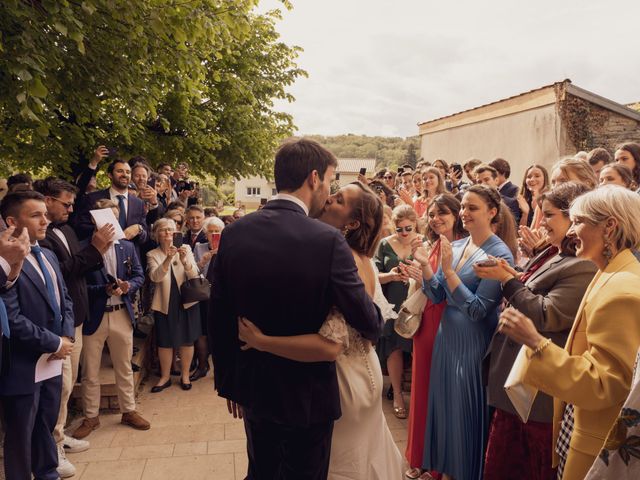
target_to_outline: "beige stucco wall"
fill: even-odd
[[[254,176],[250,177],[242,178],[236,181],[234,190],[235,194],[236,206],[243,205],[248,208],[256,208],[260,203],[261,198],[266,198],[267,200],[271,198],[275,187],[274,183],[268,181],[261,177]],[[255,187],[260,188],[260,194],[253,196],[247,196],[247,187]]]
[[[498,157],[506,159],[511,164],[511,179],[516,185],[521,185],[523,174],[529,164],[538,163],[550,168],[561,156],[568,154],[561,121],[556,111],[555,103],[527,110],[446,129],[446,123],[438,127],[438,131],[421,133],[421,156],[430,162],[437,158],[442,158],[449,162],[463,163],[473,157],[488,162]],[[421,132],[427,129],[422,127]]]

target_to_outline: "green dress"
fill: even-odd
[[[407,353],[411,353],[413,345],[412,339],[406,339],[400,336],[394,331],[394,319],[386,319],[383,334],[378,343],[377,351],[382,365],[386,365],[386,358],[394,351],[400,349]],[[400,259],[389,243],[388,239],[384,238],[381,242],[374,260],[380,273],[388,273],[400,263]],[[403,282],[393,281],[382,285],[382,290],[384,295],[388,302],[394,306],[394,310],[398,312],[402,304],[406,299],[408,295],[408,285]],[[406,259],[411,260],[411,255]]]

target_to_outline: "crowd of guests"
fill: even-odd
[[[141,156],[127,161],[110,157],[110,150],[101,145],[73,182],[55,176],[36,180],[23,172],[9,177],[0,208],[2,232],[0,236],[0,326],[2,334],[2,372],[0,386],[4,432],[4,466],[7,479],[54,479],[74,476],[75,467],[66,455],[89,449],[88,435],[100,426],[101,383],[100,372],[105,344],[112,363],[122,424],[144,431],[152,426],[136,409],[134,374],[140,367],[133,362],[134,338],[147,336],[137,325],[144,318],[153,324],[153,345],[157,346],[158,381],[150,390],[156,394],[171,386],[171,376],[177,375],[181,389],[187,390],[210,370],[206,323],[207,301],[182,302],[181,287],[186,280],[204,276],[216,253],[223,228],[245,214],[241,208],[231,216],[219,217],[216,209],[201,206],[198,183],[191,181],[187,164],[162,164],[154,168]],[[77,428],[67,432],[67,405],[77,379],[81,384],[82,421]],[[38,361],[43,356],[60,364],[61,373],[40,381]],[[97,225],[91,210],[110,210],[117,224]],[[102,165],[110,183],[105,189],[97,189],[96,175]],[[116,225],[123,234],[117,236]]]
[[[510,181],[510,163],[500,157],[486,164],[474,158],[461,165],[440,159],[377,172],[373,178],[360,177],[385,207],[380,239],[372,254],[384,296],[397,314],[410,294],[420,289],[427,299],[419,329],[410,340],[395,333],[393,314],[387,320],[375,351],[391,382],[386,394],[398,419],[408,418],[407,478],[484,479],[582,479],[593,464],[628,395],[640,334],[636,313],[640,307],[639,223],[633,218],[640,209],[640,144],[625,143],[612,155],[603,147],[560,160],[549,170],[537,164],[527,167],[520,188]],[[171,387],[174,375],[185,392],[211,369],[207,322],[209,301],[185,301],[181,292],[184,283],[205,275],[214,261],[224,227],[244,216],[242,209],[227,217],[200,205],[198,182],[191,181],[187,164],[153,166],[141,156],[126,161],[109,157],[110,151],[102,145],[72,183],[57,177],[34,180],[26,173],[10,176],[0,207],[4,231],[0,235],[0,325],[2,336],[0,391],[5,432],[4,460],[7,479],[69,477],[76,471],[66,454],[89,449],[88,435],[100,426],[100,368],[105,343],[113,365],[122,424],[147,431],[151,423],[136,411],[133,353],[138,319],[151,317],[159,367],[153,394]],[[524,344],[526,359],[521,381],[539,390],[526,422],[517,414],[503,387]],[[75,430],[66,435],[67,405],[76,379],[81,381],[83,420]],[[36,382],[42,354],[61,364],[62,373]],[[92,210],[110,210],[118,224],[97,225]],[[403,396],[403,376],[408,360],[412,366],[410,405]],[[103,164],[110,186],[97,190],[96,173]]]
[[[408,478],[482,479],[583,479],[599,454],[629,392],[634,363],[640,344],[640,327],[636,313],[640,303],[640,267],[637,250],[640,246],[640,225],[635,217],[640,210],[640,144],[624,143],[611,155],[604,147],[559,160],[549,171],[538,163],[527,168],[520,187],[510,182],[511,164],[501,157],[487,163],[474,159],[451,166],[441,159],[377,172],[373,178],[359,177],[377,193],[386,210],[385,237],[381,240],[375,258],[385,296],[397,312],[413,291],[421,288],[428,300],[417,333],[409,340],[396,334],[393,318],[387,319],[377,352],[390,377],[389,397],[397,418],[409,417],[406,458],[411,468],[405,473]],[[504,391],[505,382],[524,344],[527,362],[521,381],[540,390],[524,423]],[[412,356],[411,399],[408,411],[402,393],[404,365]]]

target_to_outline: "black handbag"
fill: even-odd
[[[201,276],[194,278],[185,280],[181,287],[180,291],[182,303],[184,304],[209,300],[210,297],[211,285],[207,279]]]

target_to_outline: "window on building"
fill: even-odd
[[[261,188],[259,187],[247,187],[247,196],[260,196],[261,192]]]

